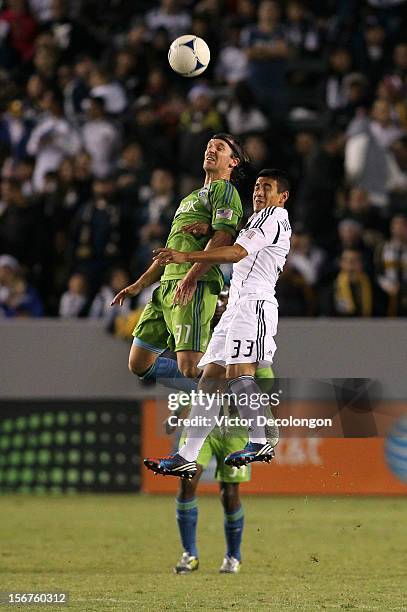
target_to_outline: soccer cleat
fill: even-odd
[[[248,442],[242,450],[231,453],[225,459],[226,464],[239,468],[253,462],[270,462],[274,456],[274,451],[272,446],[267,441],[265,445],[256,443]]]
[[[190,573],[194,571],[198,570],[199,564],[199,559],[194,556],[190,556],[186,550],[182,555],[181,559],[173,569],[174,573],[179,574],[183,574]]]
[[[222,565],[219,570],[220,573],[228,573],[235,574],[239,572],[240,571],[241,563],[239,560],[233,557],[226,556],[223,561]]]
[[[176,454],[161,458],[147,458],[143,460],[147,468],[158,474],[175,476],[191,480],[197,471],[197,463],[194,461],[188,461],[182,457],[178,453]]]

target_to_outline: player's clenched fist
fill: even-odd
[[[167,248],[160,248],[153,251],[154,257],[152,258],[156,261],[161,265],[166,265],[172,263],[179,264],[187,262],[187,257],[188,253],[186,253]]]

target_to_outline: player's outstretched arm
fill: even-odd
[[[211,264],[232,263],[236,263],[248,255],[247,250],[238,244],[234,244],[229,246],[214,248],[207,251],[182,252],[166,248],[162,248],[154,250],[154,259],[161,265],[166,265],[172,263],[178,264],[187,262],[194,263],[206,263]]]
[[[132,284],[121,290],[114,298],[111,303],[112,306],[117,304],[121,306],[123,304],[125,297],[133,297],[137,295],[145,288],[150,286],[159,280],[163,271],[161,265],[155,260],[150,267]]]

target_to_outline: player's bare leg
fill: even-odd
[[[198,569],[199,565],[198,553],[196,546],[196,530],[198,515],[198,509],[196,497],[196,491],[202,472],[202,467],[198,464],[196,473],[191,480],[181,480],[178,495],[176,501],[176,515],[180,536],[184,551],[180,560],[174,568],[174,572],[178,574],[189,573]]]
[[[236,467],[240,467],[256,461],[266,462],[270,462],[274,455],[274,450],[267,440],[265,426],[259,423],[258,417],[265,417],[265,406],[257,405],[255,411],[251,405],[250,397],[255,395],[260,398],[261,390],[255,380],[255,373],[258,363],[242,363],[240,364],[228,365],[226,369],[226,377],[228,380],[228,391],[237,396],[237,408],[242,419],[247,419],[250,424],[248,428],[249,441],[243,450],[232,453],[225,458],[225,463]]]
[[[198,369],[197,365],[202,357],[203,353],[195,351],[179,351],[176,353],[177,359],[178,367],[180,371],[185,378],[190,378],[194,379],[198,377],[201,373],[201,369]]]
[[[133,343],[130,350],[129,357],[128,366],[130,371],[137,376],[142,377],[146,371],[147,371],[152,367],[159,355],[160,354],[151,351],[143,347],[137,345]]]

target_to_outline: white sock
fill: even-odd
[[[228,388],[229,392],[235,394],[237,400],[236,405],[241,419],[247,419],[250,424],[248,431],[249,441],[255,443],[264,445],[267,441],[265,430],[265,426],[258,423],[258,416],[265,416],[265,409],[257,399],[262,395],[262,391],[255,381],[254,377],[245,375],[237,378],[230,381]],[[250,407],[254,404],[250,400],[252,395],[256,395],[256,409]]]
[[[219,415],[221,406],[221,402],[217,401],[211,393],[211,401],[215,400],[211,405],[207,397],[202,394],[197,401],[192,404],[188,419],[198,418],[199,424],[186,427],[187,436],[184,445],[179,449],[178,454],[188,461],[196,461],[200,451],[207,437],[216,425],[215,417]]]

